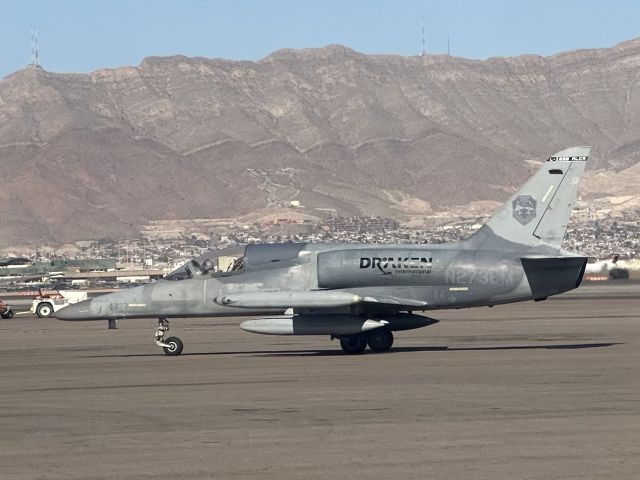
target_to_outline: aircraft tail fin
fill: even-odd
[[[575,204],[578,182],[584,171],[591,147],[572,147],[557,153],[549,158],[518,192],[514,194],[482,228],[478,233],[495,235],[511,242],[528,246],[544,244],[560,249],[564,237],[571,212]]]

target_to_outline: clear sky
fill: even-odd
[[[227,0],[128,0],[0,0],[0,77],[25,66],[30,60],[30,30],[36,27],[39,33],[41,64],[46,70],[68,72],[88,72],[99,68],[138,64],[145,56],[177,54],[255,60],[283,47],[295,48],[316,47],[338,43],[365,53],[418,54],[421,48],[421,19],[424,15],[428,52],[445,54],[450,36],[452,55],[474,58],[532,53],[546,55],[572,49],[605,47],[640,36],[640,0],[439,0],[378,0]]]

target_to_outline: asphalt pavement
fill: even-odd
[[[154,320],[121,320],[118,330],[107,330],[105,322],[70,323],[21,315],[0,322],[0,479],[199,479],[222,478],[290,479],[306,478],[501,479],[640,479],[640,284],[618,284],[611,287],[587,286],[571,294],[543,302],[431,313],[442,322],[419,330],[398,333],[393,351],[383,354],[343,355],[337,342],[324,337],[282,337],[251,335],[237,328],[242,319],[189,319],[172,321],[171,334],[181,337],[186,346],[182,357],[165,357],[153,343]]]

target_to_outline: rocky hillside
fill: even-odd
[[[477,200],[501,200],[530,173],[527,160],[539,160],[570,145],[595,145],[590,169],[608,169],[606,176],[594,177],[598,195],[638,195],[638,160],[640,156],[640,39],[607,49],[575,51],[549,57],[527,56],[480,61],[446,56],[413,57],[364,55],[338,45],[319,49],[279,51],[257,62],[182,57],[146,58],[139,66],[102,70],[87,74],[58,74],[31,67],[11,74],[0,81],[0,161],[4,180],[0,195],[0,246],[130,235],[150,220],[236,216],[298,200],[309,209],[333,209],[342,214],[378,214],[399,217]]]

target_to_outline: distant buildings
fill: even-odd
[[[257,243],[287,242],[437,244],[460,240],[469,236],[482,226],[479,218],[452,222],[432,228],[407,228],[390,218],[361,216],[341,217],[336,216],[316,224],[307,219],[274,216],[269,222],[236,225],[230,221],[210,220],[196,225],[189,223],[189,230],[163,231],[162,237],[152,240],[148,237],[135,239],[111,240],[89,242],[75,253],[75,258],[53,257],[35,251],[31,258],[20,257],[0,259],[0,283],[15,282],[20,277],[25,282],[57,282],[87,279],[90,283],[112,286],[129,281],[147,281],[159,277],[207,250]],[[583,214],[574,215],[567,231],[564,247],[590,257],[607,260],[617,253],[624,260],[640,259],[640,214],[635,211],[605,215],[595,219]]]

